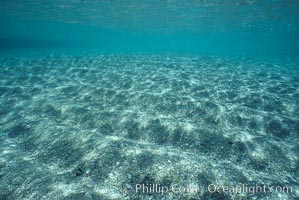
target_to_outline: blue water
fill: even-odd
[[[299,1],[283,0],[234,0],[228,1],[204,0],[156,0],[100,1],[77,0],[67,1],[57,0],[51,1],[11,0],[0,2],[0,199],[161,199],[299,199],[299,193],[299,39]]]
[[[246,1],[236,0],[224,3],[217,1],[187,1],[183,2],[177,1],[130,1],[126,2],[116,1],[77,1],[68,2],[60,1],[37,2],[33,1],[1,1],[1,16],[0,35],[2,48],[15,47],[63,47],[68,46],[93,48],[104,51],[162,52],[223,53],[273,53],[296,54],[298,47],[299,22],[298,17],[298,2],[278,0],[264,1],[250,0]]]

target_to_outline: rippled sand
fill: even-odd
[[[1,52],[0,62],[0,199],[169,199],[229,199],[233,198],[284,199],[299,198],[299,117],[299,60],[288,58],[272,59],[248,57],[235,58],[195,56],[119,54],[75,55],[58,55],[44,54],[24,55]],[[145,194],[124,191],[136,184],[159,184],[164,186],[193,184],[199,186],[217,185],[234,186],[239,184],[277,186],[292,186],[293,193],[260,193],[252,195],[202,191],[196,194],[168,192],[163,198],[160,194]]]

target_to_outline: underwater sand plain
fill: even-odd
[[[230,57],[159,55],[119,54],[67,55],[40,54],[24,55],[13,52],[1,52],[0,65],[0,199],[176,199],[299,199],[299,117],[299,61],[291,58],[270,59],[251,57]],[[250,186],[292,186],[292,192],[265,192],[254,193],[210,192],[206,189],[210,184],[221,186],[235,186],[243,184]],[[175,184],[184,187],[188,185],[205,188],[197,192],[180,192],[170,191],[162,195],[158,192],[134,192],[136,183],[149,186],[155,184],[171,188]]]

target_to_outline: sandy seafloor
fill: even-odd
[[[250,56],[236,57],[185,55],[117,54],[79,54],[44,52],[32,53],[23,51],[1,51],[0,61],[0,199],[170,199],[299,199],[299,59],[287,57],[268,58]],[[211,192],[206,188],[212,184],[218,186],[237,186],[241,184],[267,186],[292,187],[292,192],[259,192],[255,194],[226,192]],[[179,192],[170,191],[163,196],[159,193],[149,193],[135,192],[135,184],[157,184],[170,187],[176,184],[183,187],[190,185],[205,188],[196,192]]]

